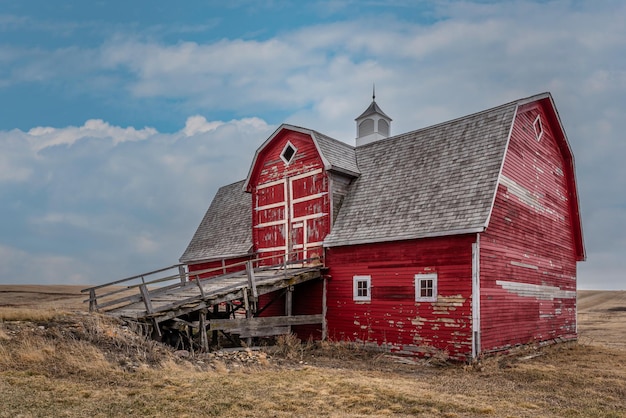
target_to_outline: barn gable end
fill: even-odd
[[[544,96],[536,100],[521,104],[518,108],[501,174],[488,228],[480,237],[480,284],[481,340],[482,350],[497,350],[534,341],[576,338],[576,262],[585,259],[571,152],[550,97]]]

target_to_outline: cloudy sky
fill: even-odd
[[[377,102],[393,119],[392,132],[403,133],[545,91],[552,92],[575,155],[588,261],[578,265],[580,289],[626,289],[626,138],[626,1],[510,1],[329,0],[309,1],[168,1],[0,0],[0,283],[100,283],[176,263],[219,186],[245,178],[254,150],[283,122],[309,127],[350,143],[355,139],[354,119],[370,104],[372,83],[376,83]]]

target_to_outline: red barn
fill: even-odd
[[[576,339],[576,263],[585,259],[572,153],[551,95],[544,93],[434,126],[390,137],[391,120],[374,101],[358,119],[356,147],[306,128],[281,125],[257,150],[246,180],[220,188],[181,260],[192,271],[223,266],[255,257],[268,265],[291,258],[326,266],[328,283],[315,281],[299,285],[293,296],[294,313],[312,313],[323,304],[325,327],[300,326],[295,332],[333,339],[356,341],[384,350],[425,356],[441,349],[457,359],[470,359],[482,354],[532,342]],[[285,302],[275,304],[265,315],[282,314]]]

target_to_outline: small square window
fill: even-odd
[[[371,301],[371,276],[353,276],[353,299],[356,301]]]
[[[415,300],[419,302],[424,301],[437,301],[437,273],[430,273],[428,274],[415,274]]]
[[[296,153],[297,149],[289,142],[287,142],[287,143],[283,149],[283,150],[280,157],[287,165],[292,161]]]
[[[538,115],[535,120],[533,124],[536,137],[536,138],[538,142],[541,138],[543,134],[543,129],[541,120],[540,115]]]

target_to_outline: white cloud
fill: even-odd
[[[56,282],[79,281],[83,283],[96,283],[155,268],[154,263],[170,264],[176,262],[201,219],[216,189],[225,182],[237,181],[245,177],[254,149],[275,129],[258,118],[214,122],[197,115],[188,119],[185,128],[172,134],[162,134],[151,128],[137,129],[120,127],[98,120],[89,120],[83,126],[60,128],[38,127],[26,132],[16,130],[0,133],[0,149],[11,149],[11,160],[19,160],[24,172],[15,171],[0,157],[0,193],[17,199],[0,208],[0,217],[5,220],[0,224],[0,281]]]
[[[196,116],[192,116],[187,119],[185,126],[183,130],[186,136],[192,136],[199,133],[204,133],[215,130],[224,123],[220,121],[207,122],[206,118],[197,114]]]
[[[59,129],[51,127],[36,127],[29,130],[26,138],[34,149],[38,151],[56,145],[72,145],[77,141],[84,138],[95,138],[111,140],[113,144],[128,141],[134,141],[143,140],[157,133],[154,128],[147,127],[138,130],[133,127],[122,128],[113,126],[99,119],[92,119],[86,121],[84,125],[79,127],[68,127]]]

